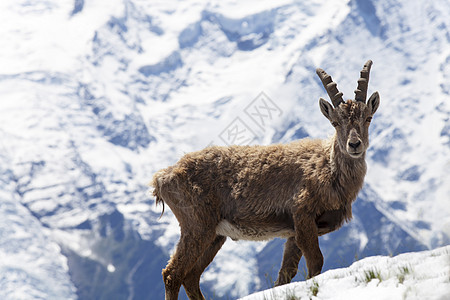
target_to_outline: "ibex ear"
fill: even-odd
[[[325,100],[326,99],[321,98],[320,97],[319,102],[320,109],[324,116],[331,121],[331,114],[334,109],[333,108],[330,103]]]
[[[378,92],[374,92],[370,97],[367,103],[368,106],[370,110],[372,115],[375,113],[378,107],[380,102],[380,98]]]

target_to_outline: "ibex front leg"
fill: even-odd
[[[320,274],[323,264],[323,256],[319,247],[318,236],[318,229],[315,222],[314,218],[304,214],[299,214],[294,218],[296,237],[296,242],[301,251],[305,257],[308,270],[308,278],[310,278],[319,274]]]
[[[279,286],[285,284],[290,283],[293,277],[297,274],[299,261],[300,261],[302,254],[301,250],[298,247],[296,243],[295,236],[287,239],[285,245],[282,263],[281,268],[279,272],[278,277],[275,283],[275,286]]]

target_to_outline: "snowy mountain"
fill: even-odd
[[[261,292],[242,298],[242,300],[293,299],[387,299],[391,300],[398,299],[448,299],[450,288],[450,245],[430,251],[403,254],[393,257],[376,256],[363,259],[354,263],[350,267],[346,268],[331,270],[312,279],[301,282],[293,283]]]
[[[0,234],[0,299],[160,299],[164,295],[161,272],[176,244],[179,234],[177,222],[169,210],[159,219],[161,211],[148,192],[148,184],[154,172],[175,162],[185,153],[213,144],[264,144],[285,142],[304,137],[325,138],[334,131],[318,109],[318,98],[327,96],[315,74],[315,67],[321,67],[334,77],[345,97],[352,98],[362,64],[368,59],[374,60],[368,92],[379,90],[382,103],[372,123],[366,183],[353,207],[354,219],[340,230],[320,239],[325,259],[324,270],[348,266],[363,257],[432,249],[450,244],[450,79],[450,6],[448,1],[393,0],[285,1],[157,1],[127,0],[21,1],[5,0],[0,3]],[[281,260],[283,239],[259,243],[228,241],[202,277],[202,289],[215,299],[240,297],[269,287],[276,276]],[[304,260],[296,280],[303,280]]]

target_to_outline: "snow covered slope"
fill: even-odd
[[[21,204],[14,192],[14,178],[4,173],[0,176],[0,282],[0,299],[76,299],[75,288],[68,273],[67,259],[61,254],[61,250],[57,243],[48,236],[48,230],[25,208]]]
[[[331,270],[317,276],[312,279],[302,282],[293,283],[261,292],[241,298],[243,300],[293,299],[368,299],[387,299],[391,300],[402,299],[436,299],[444,300],[449,298],[450,292],[450,245],[430,251],[402,254],[395,257],[376,256],[363,259],[354,263],[350,267],[346,268]]]
[[[113,295],[122,299],[155,299],[163,296],[161,272],[179,237],[177,222],[169,210],[159,219],[160,211],[147,191],[147,184],[155,171],[175,162],[182,154],[212,144],[248,143],[269,144],[307,137],[327,137],[333,129],[318,110],[318,98],[327,96],[315,74],[315,67],[322,67],[332,75],[345,97],[352,98],[360,69],[367,58],[374,61],[369,92],[379,90],[382,103],[372,123],[366,183],[355,204],[353,221],[337,232],[320,239],[325,259],[324,270],[350,265],[357,258],[436,248],[450,243],[450,79],[450,6],[447,1],[393,0],[369,1],[356,0],[272,1],[167,1],[119,0],[29,1],[3,0],[0,4],[0,220],[0,250],[8,259],[1,258],[0,290],[9,298],[53,298],[108,299]],[[268,287],[280,264],[283,241],[276,239],[265,243],[227,242],[203,277],[201,286],[209,296],[235,298]]]

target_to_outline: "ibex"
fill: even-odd
[[[280,236],[287,239],[276,285],[287,284],[296,275],[299,261],[303,254],[306,260],[309,278],[320,273],[323,265],[323,256],[319,247],[318,236],[334,231],[352,218],[351,205],[362,187],[366,171],[365,154],[369,144],[368,130],[371,120],[379,105],[379,94],[375,91],[366,103],[369,74],[372,63],[369,59],[362,69],[355,94],[355,100],[344,101],[331,77],[319,67],[316,71],[330,98],[333,106],[323,98],[319,99],[320,110],[335,128],[335,134],[328,140],[304,139],[285,144],[262,146],[236,146],[222,147],[214,146],[184,155],[176,164],[156,173],[152,182],[157,203],[168,204],[180,224],[181,235],[176,250],[162,273],[165,286],[165,300],[177,299],[181,284],[190,299],[204,299],[199,286],[200,276],[229,236],[234,240],[265,240]]]

